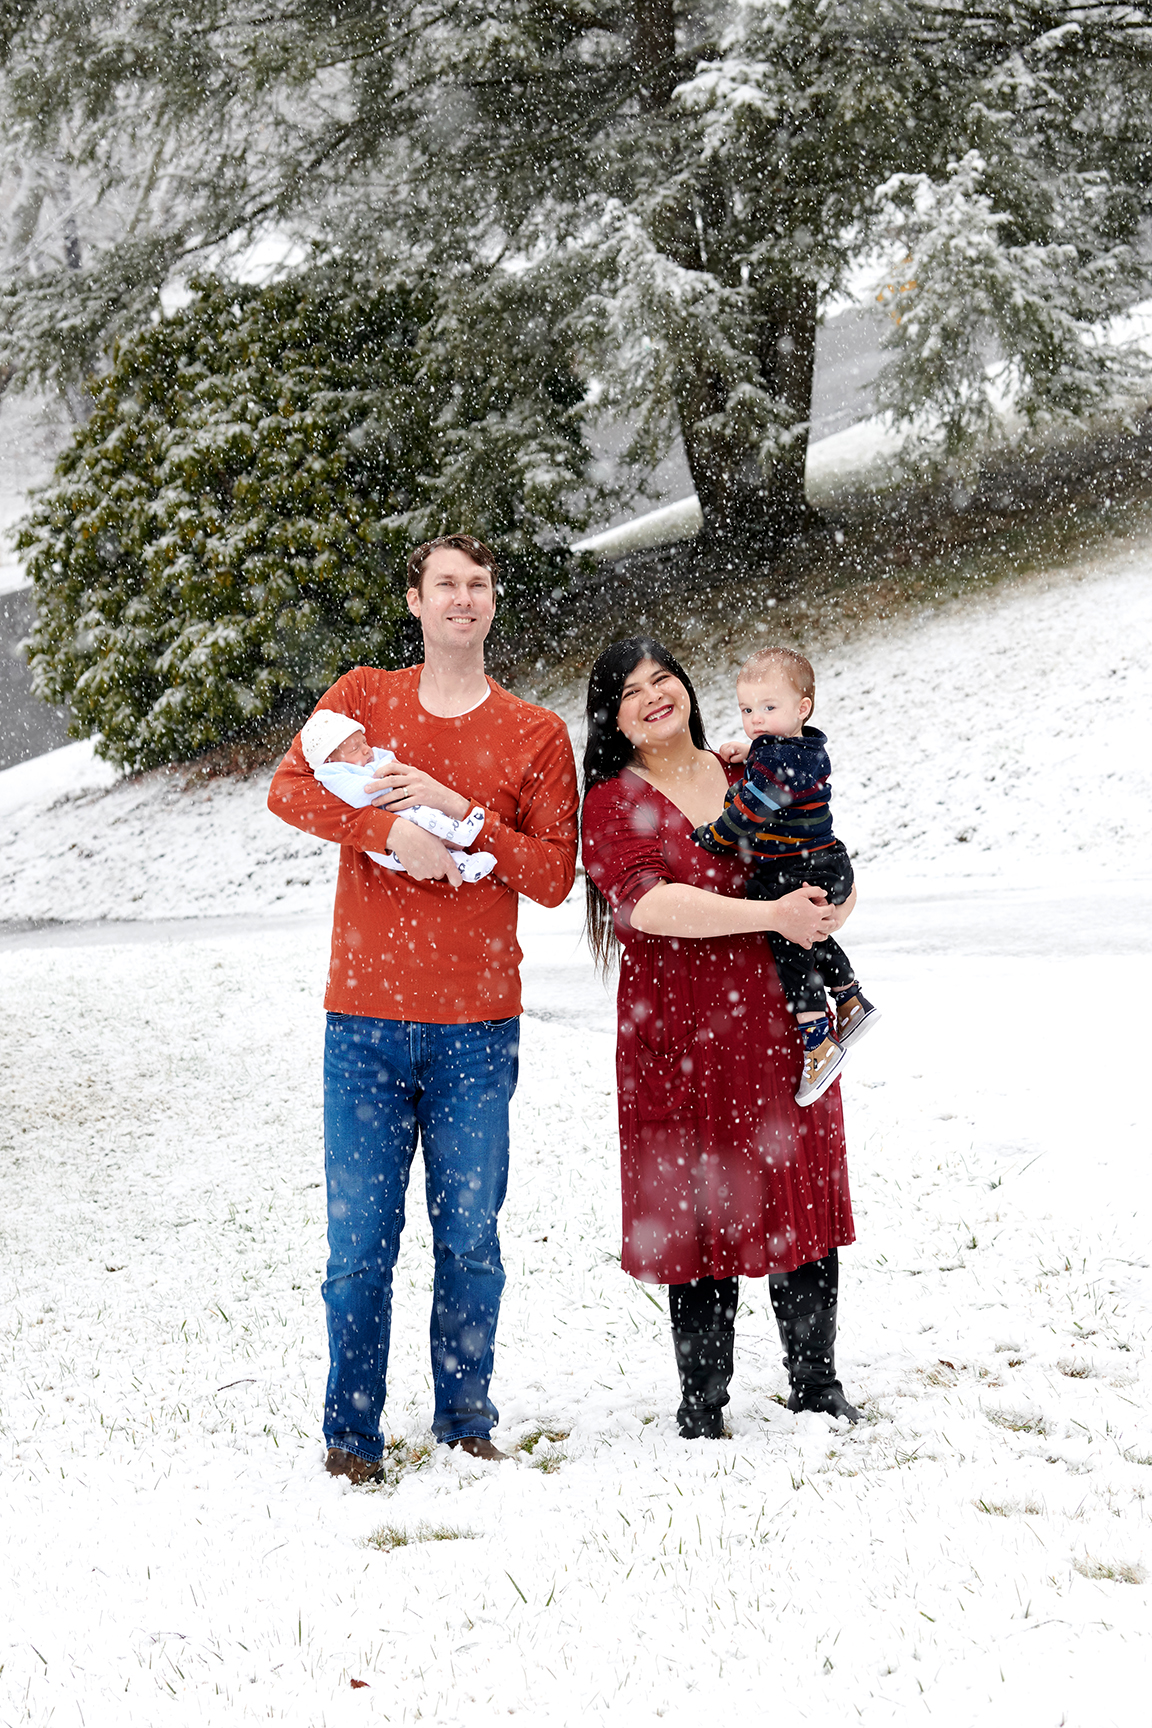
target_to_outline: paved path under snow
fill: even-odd
[[[1132,958],[1152,951],[1152,879],[1108,880],[1065,893],[1048,887],[998,889],[971,883],[925,889],[919,882],[905,890],[867,891],[851,924],[852,941],[890,953],[925,954],[948,953],[997,956],[1091,956],[1108,940]],[[302,931],[329,925],[326,915],[306,914],[258,917],[236,914],[213,918],[0,921],[0,950],[213,940],[267,930]],[[588,973],[587,957],[579,940],[578,921],[565,916],[562,923],[550,918],[535,934],[543,952],[539,959],[530,956],[523,974],[531,1005],[540,1007],[541,975],[557,972],[569,990]],[[527,925],[536,921],[536,909],[526,905],[522,914]]]

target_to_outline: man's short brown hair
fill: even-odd
[[[489,571],[494,592],[499,574],[496,556],[490,548],[473,536],[462,533],[454,533],[436,538],[417,546],[410,552],[407,562],[408,587],[422,594],[422,583],[425,564],[432,552],[442,548],[459,550],[474,563]]]
[[[737,676],[737,683],[754,681],[757,676],[770,668],[780,669],[801,698],[807,698],[814,706],[815,688],[815,677],[812,665],[806,658],[794,650],[784,647],[769,647],[757,651],[744,664]]]

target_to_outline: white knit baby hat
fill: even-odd
[[[302,748],[309,767],[314,771],[322,764],[336,747],[356,731],[363,729],[361,723],[340,712],[322,709],[315,712],[304,725],[300,734]]]

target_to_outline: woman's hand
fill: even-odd
[[[776,931],[806,949],[830,933],[841,909],[827,905],[823,890],[808,884],[775,901],[748,900],[681,883],[662,882],[649,889],[633,906],[629,920],[633,928],[645,934],[683,938],[705,938]]]
[[[444,786],[422,770],[394,761],[383,766],[376,778],[366,784],[365,790],[373,799],[374,805],[398,814],[417,804],[426,805],[456,820],[463,820],[474,806],[462,795]]]
[[[854,885],[849,895],[843,903],[829,907],[829,913],[835,918],[831,926],[831,932],[837,931],[851,914],[855,907],[857,898],[856,889]]]
[[[831,934],[838,925],[841,908],[829,905],[822,889],[806,883],[802,887],[772,902],[760,902],[760,906],[770,906],[774,914],[771,926],[777,933],[805,949],[811,948],[814,943]]]
[[[750,741],[746,739],[741,741],[733,741],[722,744],[718,747],[717,754],[724,763],[738,762],[743,763],[747,759],[750,749]]]

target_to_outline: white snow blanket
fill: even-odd
[[[831,743],[835,826],[871,886],[897,881],[1076,884],[1145,873],[1152,806],[1152,545],[1125,546],[1078,569],[1036,577],[986,598],[950,601],[818,656],[817,716]],[[265,808],[269,775],[203,783],[185,769],[162,770],[107,788],[111,772],[79,744],[72,755],[54,801],[36,804],[28,790],[43,771],[25,763],[0,775],[0,814],[6,808],[10,775],[21,786],[22,819],[0,830],[0,901],[8,918],[142,918],[328,911],[335,882],[336,848],[288,827]],[[693,663],[710,738],[740,737],[733,677]],[[573,692],[563,711],[579,714],[584,692]]]
[[[859,1242],[842,1254],[840,1372],[868,1420],[852,1432],[781,1408],[785,1379],[763,1284],[743,1283],[729,1441],[681,1443],[665,1302],[620,1273],[611,1000],[581,946],[579,905],[522,909],[526,1010],[504,1246],[508,1276],[493,1390],[512,1465],[486,1466],[430,1446],[427,1323],[432,1263],[418,1171],[397,1279],[386,1486],[355,1491],[324,1476],[319,1422],[327,1358],[318,1285],[325,1256],[318,1068],[333,854],[264,812],[265,781],[186,789],[177,774],[85,791],[79,746],[53,803],[0,775],[0,892],[9,918],[74,921],[0,936],[5,1064],[0,1072],[0,1459],[6,1543],[0,1578],[0,1721],[124,1728],[255,1723],[619,1724],[834,1723],[1129,1727],[1146,1708],[1150,1642],[1152,1446],[1148,1229],[1152,1196],[1138,1038],[1116,1045],[1099,1010],[1132,996],[1149,949],[1148,548],[975,604],[943,607],[822,662],[819,714],[834,746],[837,826],[857,852],[862,899],[851,952],[886,1019],[847,1064],[844,1091]],[[736,732],[730,687],[703,677],[715,737]]]

